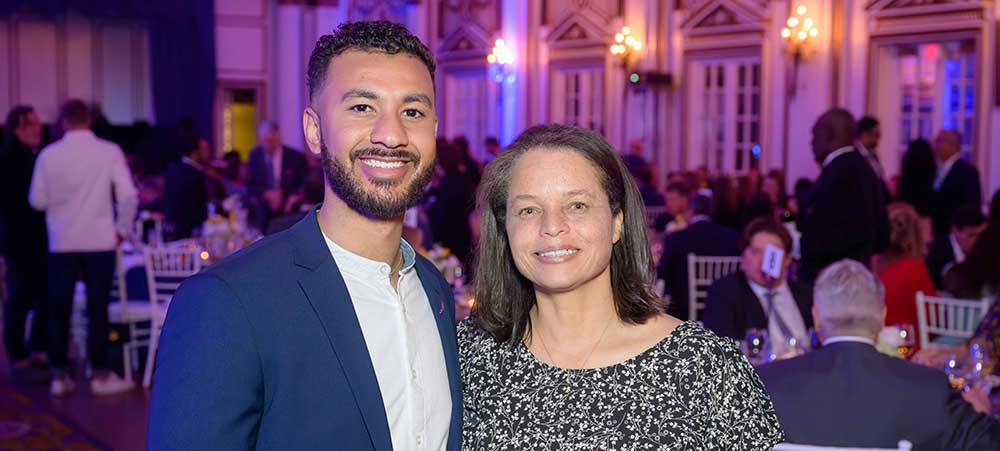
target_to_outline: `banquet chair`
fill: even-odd
[[[922,349],[947,346],[945,344],[934,342],[931,338],[943,337],[947,337],[964,340],[972,337],[979,322],[985,314],[989,307],[991,299],[987,298],[973,300],[926,296],[923,292],[918,292],[916,296],[917,312],[920,345]]]
[[[110,295],[111,301],[108,306],[108,319],[111,324],[127,324],[128,332],[127,340],[122,341],[123,365],[124,376],[127,381],[132,382],[134,367],[139,362],[138,349],[149,345],[151,329],[149,324],[152,319],[151,303],[147,300],[129,299],[126,278],[127,271],[135,265],[127,263],[120,246],[116,251],[116,260]]]
[[[896,448],[858,448],[818,446],[783,443],[777,445],[772,449],[775,451],[908,451],[912,450],[912,443],[905,440],[900,440]]]
[[[689,320],[697,322],[699,311],[704,308],[704,301],[707,296],[707,289],[717,280],[739,270],[741,261],[740,257],[699,256],[694,254],[688,254],[688,284]]]
[[[201,255],[202,249],[196,246],[191,247],[148,247],[144,249],[147,283],[149,291],[149,300],[151,315],[151,327],[149,341],[149,349],[143,379],[143,386],[149,389],[159,339],[171,298],[184,279],[198,273],[201,269],[202,262]]]

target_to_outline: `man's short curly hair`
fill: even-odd
[[[426,66],[433,81],[435,70],[435,65],[431,51],[402,25],[387,21],[361,21],[342,23],[334,34],[321,36],[315,45],[308,64],[308,83],[310,99],[320,90],[326,79],[330,59],[347,51],[358,51],[393,55],[403,53],[416,57]]]

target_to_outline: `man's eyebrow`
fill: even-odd
[[[424,94],[418,93],[411,94],[407,94],[403,99],[403,103],[414,103],[412,102],[423,103],[429,107],[433,106],[433,102],[431,101],[430,97]]]
[[[369,90],[363,89],[351,89],[344,93],[341,98],[341,102],[345,101],[350,98],[358,97],[374,101],[379,99],[379,96],[374,92]]]

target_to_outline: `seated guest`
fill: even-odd
[[[772,343],[786,343],[789,337],[805,340],[812,325],[812,320],[809,313],[812,305],[812,293],[810,287],[787,280],[788,270],[791,263],[792,238],[784,226],[771,218],[760,218],[750,222],[744,230],[742,240],[743,248],[741,270],[717,281],[709,288],[702,320],[705,327],[722,336],[742,340],[748,328],[767,328]],[[768,296],[769,277],[761,271],[766,246],[773,246],[784,251],[780,278],[771,281],[774,296]]]
[[[666,227],[666,233],[672,233],[683,229],[687,226],[687,221],[684,215],[688,208],[688,201],[691,194],[691,190],[688,185],[683,182],[674,181],[669,183],[666,189],[665,203],[667,208]]]
[[[265,235],[271,235],[290,228],[318,207],[323,201],[325,185],[324,176],[322,172],[309,174],[300,190],[290,196],[287,203],[285,214],[275,218],[269,222]]]
[[[931,277],[936,287],[942,287],[944,273],[953,266],[964,262],[979,237],[987,227],[986,218],[978,205],[968,205],[957,210],[953,216],[950,233],[942,237],[938,237],[935,241],[926,260]]]
[[[976,412],[957,392],[952,391],[946,377],[941,371],[924,367],[880,353],[874,348],[874,341],[884,322],[883,290],[877,278],[860,263],[850,260],[842,260],[827,267],[817,278],[814,294],[813,316],[823,342],[823,348],[799,357],[762,366],[758,371],[773,401],[788,442],[829,446],[895,448],[899,439],[912,442],[915,450],[996,450],[1000,445],[1000,424],[986,416]],[[980,393],[974,391],[964,396],[977,397]]]
[[[166,173],[164,202],[167,225],[171,238],[176,239],[190,238],[194,229],[200,227],[207,218],[208,188],[205,166],[210,159],[210,149],[206,139],[196,139],[185,144],[181,161],[172,164]]]
[[[885,324],[910,324],[917,328],[916,292],[922,292],[932,296],[937,295],[924,260],[926,253],[926,242],[921,230],[920,217],[912,206],[901,201],[888,205],[890,231],[889,248],[884,252],[876,255],[873,259],[874,270],[884,286],[886,311],[887,309]]]
[[[657,273],[657,277],[665,282],[665,292],[670,295],[670,304],[667,313],[682,319],[689,319],[688,292],[688,255],[693,254],[701,256],[739,256],[738,235],[735,230],[712,222],[711,218],[714,211],[714,202],[712,198],[696,192],[690,197],[686,214],[689,218],[689,225],[683,230],[669,234],[663,239],[663,251]]]
[[[281,215],[286,197],[300,188],[306,175],[308,164],[301,151],[282,145],[278,124],[272,121],[265,121],[260,124],[258,131],[258,146],[251,150],[248,165],[248,177],[246,186],[255,210],[256,221],[261,230],[266,230],[266,225],[272,218]]]
[[[995,296],[1000,286],[1000,190],[992,198],[986,228],[975,242],[964,261],[955,265],[944,274],[942,286],[944,291],[957,298],[974,299]]]

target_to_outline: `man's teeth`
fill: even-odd
[[[540,256],[545,257],[561,257],[569,255],[574,254],[579,251],[576,249],[562,249],[560,250],[551,251],[543,252],[539,253]]]
[[[373,159],[362,159],[362,163],[366,165],[371,167],[392,169],[399,168],[404,166],[405,162],[401,161],[385,161]]]

